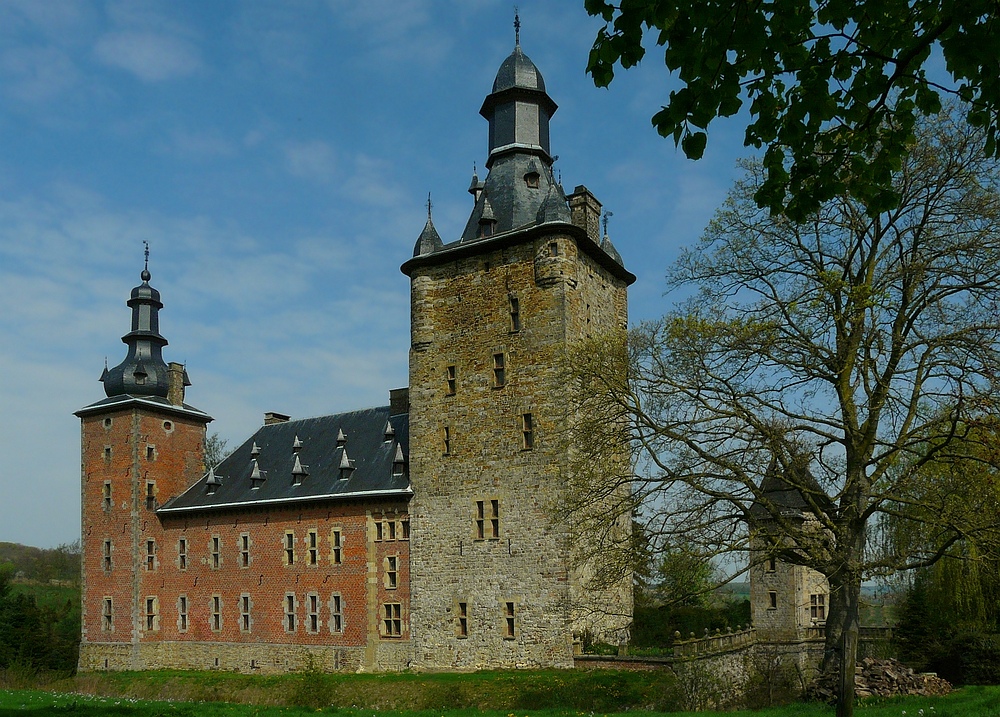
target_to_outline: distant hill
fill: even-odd
[[[80,579],[80,547],[79,542],[61,545],[52,549],[45,549],[8,542],[0,542],[0,564],[9,563],[13,565],[15,578],[45,582],[56,581],[72,583],[78,583]]]

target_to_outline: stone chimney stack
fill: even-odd
[[[567,197],[571,213],[571,220],[573,224],[586,230],[588,237],[599,245],[601,241],[600,222],[602,205],[590,191],[584,185],[578,185],[572,194]]]
[[[186,379],[186,372],[183,364],[175,362],[170,362],[168,366],[168,401],[173,405],[179,406],[183,405],[185,396],[185,386],[190,384]]]
[[[390,389],[390,415],[396,415],[403,414],[409,412],[409,388],[405,387],[406,388]]]
[[[264,417],[264,426],[271,425],[287,422],[290,420],[290,416],[276,412],[270,411],[272,412],[265,412]]]

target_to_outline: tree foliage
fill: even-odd
[[[209,467],[214,468],[225,458],[230,454],[227,448],[228,441],[222,438],[217,432],[214,432],[207,436],[205,443],[205,461],[206,471]]]
[[[716,118],[733,116],[746,105],[750,114],[744,145],[765,149],[761,182],[753,189],[757,205],[804,220],[826,201],[848,194],[873,216],[898,206],[904,200],[893,178],[909,145],[917,118],[938,113],[943,94],[966,101],[965,122],[984,130],[976,136],[988,156],[997,155],[1000,108],[1000,8],[994,0],[899,0],[874,3],[861,0],[767,0],[759,3],[728,0],[622,0],[585,0],[586,10],[604,20],[589,57],[588,70],[599,87],[611,83],[616,65],[627,69],[642,60],[648,41],[664,47],[664,63],[683,85],[651,119],[660,134],[679,143],[689,159],[700,158],[706,146],[708,125]]]
[[[978,439],[970,427],[995,403],[1000,357],[1000,199],[997,166],[980,152],[983,134],[946,113],[915,125],[916,140],[891,178],[900,200],[897,207],[871,217],[864,202],[847,194],[831,199],[801,223],[758,207],[754,199],[766,179],[765,167],[752,163],[706,231],[699,245],[684,252],[667,277],[671,288],[694,292],[663,319],[641,325],[628,336],[605,337],[587,346],[576,363],[576,414],[594,417],[578,436],[580,456],[594,450],[586,445],[626,421],[640,457],[635,474],[580,470],[580,495],[594,489],[610,495],[619,481],[632,483],[650,535],[699,542],[716,551],[746,550],[750,530],[777,530],[774,557],[822,572],[832,586],[827,628],[828,648],[842,650],[842,679],[853,675],[862,579],[931,564],[961,541],[976,539],[996,529],[985,510],[989,495],[966,495],[958,502],[941,491],[921,495],[917,488],[924,465]],[[883,514],[923,501],[907,518],[924,524],[931,539],[918,552],[905,555],[871,548],[868,534]],[[810,521],[791,519],[784,503],[760,489],[765,477],[777,473],[800,496]],[[628,373],[613,368],[627,352]],[[852,710],[852,693],[840,705],[844,715]]]
[[[69,602],[59,606],[39,606],[33,596],[13,589],[11,584],[14,568],[9,564],[0,564],[0,670],[14,666],[37,670],[73,670],[76,666],[80,636],[80,605]]]

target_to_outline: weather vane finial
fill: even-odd
[[[148,270],[149,248],[148,241],[143,240],[144,248],[144,268],[141,274],[141,279],[147,283],[151,277],[151,276]]]
[[[518,9],[515,5],[515,16],[514,20],[515,36],[515,42],[516,46],[519,46],[519,40],[520,22],[519,18]]]
[[[613,216],[613,212],[607,210],[604,212],[603,221],[604,235],[607,236],[608,234],[608,226],[609,218]]]
[[[428,192],[427,205],[427,209],[428,219],[432,218],[431,217],[432,203],[431,198],[431,194],[432,193]]]

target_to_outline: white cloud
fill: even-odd
[[[77,72],[66,52],[54,47],[15,47],[0,53],[0,74],[3,78],[2,84],[4,93],[11,99],[31,103],[42,102],[53,98],[75,84],[77,80]]]
[[[141,31],[118,31],[103,35],[96,43],[95,52],[97,59],[108,66],[125,70],[144,82],[157,82],[187,76],[198,70],[201,64],[199,53],[196,47],[186,40],[176,37]]]
[[[286,169],[292,175],[299,178],[322,182],[330,182],[335,178],[338,165],[333,148],[328,142],[316,140],[305,142],[287,142],[283,149]]]

